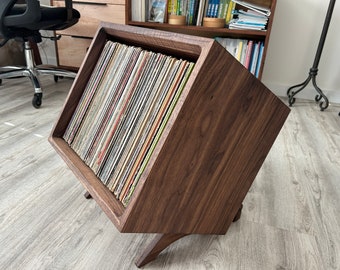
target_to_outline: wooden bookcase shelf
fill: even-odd
[[[49,141],[69,166],[88,192],[104,211],[121,233],[155,233],[159,234],[138,260],[137,265],[141,266],[153,259],[168,245],[187,234],[225,234],[242,206],[242,202],[277,136],[289,113],[289,108],[229,54],[215,41],[211,39],[130,26],[102,23],[79,71],[60,116],[53,129]],[[107,39],[195,62],[195,66],[175,108],[128,205],[124,207],[64,140],[63,136],[104,46]]]
[[[187,26],[173,25],[166,23],[142,22],[132,20],[132,0],[126,0],[125,6],[126,8],[126,24],[131,25],[155,29],[192,35],[206,37],[210,38],[221,37],[235,38],[252,40],[263,41],[264,43],[264,48],[259,75],[258,79],[262,78],[263,69],[265,62],[268,45],[273,22],[276,5],[276,0],[246,0],[248,2],[265,7],[270,9],[271,13],[268,22],[266,31],[246,30],[231,30],[227,28],[218,28],[198,26]]]

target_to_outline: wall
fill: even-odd
[[[286,92],[289,87],[296,84],[301,83],[307,78],[309,70],[312,67],[323,25],[328,7],[329,1],[311,0],[277,0],[277,4],[275,14],[262,80],[272,91],[281,96],[286,96]],[[321,88],[328,98],[330,102],[340,103],[340,36],[338,35],[340,22],[340,2],[336,2],[329,29],[319,65],[319,71],[317,77],[317,85]],[[307,87],[296,96],[314,100],[316,93],[311,83]]]

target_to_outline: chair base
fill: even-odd
[[[21,77],[28,77],[31,81],[34,88],[34,95],[32,100],[32,104],[35,108],[39,108],[42,103],[42,89],[38,77],[40,75],[53,75],[56,83],[59,77],[64,77],[75,78],[77,73],[61,69],[51,66],[45,66],[43,65],[39,66],[35,66],[34,62],[33,53],[32,49],[29,42],[25,42],[25,51],[26,67],[12,66],[8,66],[0,67],[0,84],[2,83],[2,79]]]

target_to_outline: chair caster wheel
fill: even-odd
[[[35,108],[39,108],[41,106],[42,102],[42,93],[35,93],[33,98],[32,100],[32,104]]]
[[[0,79],[0,86],[2,83],[2,79]]]

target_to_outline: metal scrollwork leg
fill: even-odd
[[[324,93],[322,91],[317,85],[316,83],[316,79],[315,77],[311,78],[313,79],[312,82],[315,89],[315,90],[320,94],[315,96],[315,101],[320,103],[319,104],[320,110],[322,111],[326,109],[329,105],[329,103],[328,99]],[[320,101],[322,98],[324,101],[325,102],[320,102]]]
[[[291,87],[287,90],[287,94],[288,98],[289,106],[291,106],[295,103],[295,99],[296,100],[294,96],[305,88],[308,84],[311,79],[311,76],[309,76],[303,83],[295,85]],[[294,91],[292,90],[296,88],[300,88],[298,90]]]
[[[317,85],[316,81],[316,77],[318,72],[318,66],[321,56],[324,44],[327,34],[332,15],[335,3],[336,0],[330,0],[329,6],[327,12],[325,20],[320,39],[313,65],[309,72],[309,76],[303,83],[292,86],[287,91],[289,106],[292,106],[295,102],[295,98],[294,96],[305,88],[311,80],[315,89],[318,93],[315,97],[315,102],[320,102],[319,105],[322,112],[329,106],[329,102],[327,97]],[[298,89],[294,91],[295,88],[299,88]],[[323,99],[322,103],[320,101]]]

